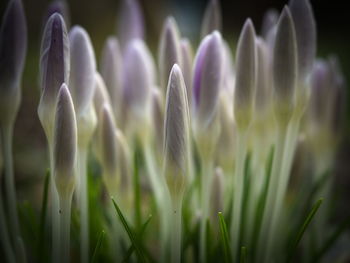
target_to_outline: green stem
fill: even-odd
[[[276,190],[279,186],[279,180],[282,160],[283,156],[284,148],[284,144],[286,136],[286,130],[284,126],[277,128],[277,139],[275,145],[274,157],[273,160],[272,169],[268,186],[267,187],[267,195],[265,203],[264,208],[261,227],[257,235],[258,241],[258,248],[257,255],[256,259],[262,259],[265,254],[269,254],[269,244],[266,243],[266,239],[269,235],[271,224],[271,216],[273,209],[276,197]]]
[[[233,203],[231,227],[231,241],[233,260],[238,260],[239,242],[241,228],[242,206],[243,199],[244,179],[244,173],[245,161],[247,153],[247,135],[246,131],[237,131],[236,142],[237,140],[236,149],[236,153],[235,170],[233,182]]]
[[[80,234],[80,244],[81,262],[84,263],[88,262],[89,254],[89,219],[88,212],[89,214],[88,200],[88,196],[87,191],[88,187],[87,172],[86,168],[87,162],[87,149],[84,147],[80,147],[78,157],[78,174],[80,182],[79,189],[80,189],[79,193],[80,193],[79,201],[80,211],[80,223],[81,227]]]
[[[50,140],[48,140],[50,160],[50,190],[52,206],[51,209],[52,231],[52,262],[57,263],[59,262],[59,252],[60,254],[59,247],[60,225],[59,204],[59,198],[58,193],[56,187],[54,176],[54,162],[53,149],[52,144]]]
[[[213,164],[211,160],[208,160],[211,158],[203,158],[203,169],[202,174],[201,197],[201,205],[202,209],[200,229],[200,260],[201,262],[205,262],[207,261],[206,254],[207,256],[206,239],[206,231],[207,227],[206,227],[209,214],[210,189],[211,184],[214,171],[213,170]]]
[[[70,261],[70,234],[71,212],[71,206],[72,194],[67,195],[69,196],[64,196],[60,197],[60,221],[61,225],[60,246],[60,262],[67,263]]]
[[[181,228],[182,201],[182,197],[173,197],[172,204],[172,227],[171,252],[171,263],[180,263],[181,261],[181,234],[182,226]]]

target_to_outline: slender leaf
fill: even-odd
[[[246,247],[242,246],[241,248],[240,257],[240,263],[245,263],[246,261]]]
[[[141,163],[141,151],[139,146],[137,142],[136,144],[136,148],[134,154],[134,170],[133,183],[135,198],[134,197],[135,215],[136,229],[140,228],[141,222],[141,202],[140,183],[140,177],[139,175]]]
[[[225,258],[225,262],[227,263],[232,262],[232,258],[230,250],[229,238],[226,224],[223,216],[221,212],[218,213],[219,218],[221,234],[223,246]]]
[[[150,215],[146,221],[142,226],[140,233],[139,234],[141,240],[145,232],[148,225],[152,218],[152,215]],[[131,245],[127,251],[126,255],[123,261],[121,262],[128,262],[128,261],[130,257],[134,251],[135,249],[133,245]]]
[[[288,257],[287,262],[291,262],[290,261],[295,253],[296,250],[300,241],[302,238],[308,226],[321,205],[323,201],[323,199],[322,198],[317,201],[308,215],[305,220],[299,231],[293,246],[289,253]]]
[[[105,232],[103,229],[100,234],[97,242],[94,251],[91,262],[93,263],[98,262],[97,259],[98,254],[105,236]]]
[[[146,259],[144,254],[142,250],[140,245],[137,240],[134,233],[129,226],[119,207],[112,197],[112,201],[114,206],[121,221],[123,226],[127,233],[131,242],[135,249],[138,259],[139,262],[146,262]]]

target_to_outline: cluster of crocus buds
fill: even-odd
[[[198,48],[182,34],[174,17],[167,17],[160,33],[157,61],[144,39],[145,31],[142,10],[137,0],[122,0],[117,23],[117,33],[106,38],[98,64],[93,45],[94,38],[81,26],[75,25],[71,29],[67,2],[57,0],[51,4],[45,17],[40,53],[40,75],[41,97],[37,112],[47,138],[50,160],[50,180],[52,259],[56,262],[70,262],[70,235],[71,209],[77,209],[80,222],[80,261],[86,263],[92,257],[90,242],[91,223],[89,219],[89,192],[91,179],[101,180],[106,191],[121,207],[125,217],[117,209],[123,224],[115,224],[112,202],[106,208],[111,213],[103,226],[110,230],[111,256],[115,262],[124,261],[136,250],[138,259],[143,259],[142,249],[161,247],[161,253],[153,253],[157,261],[178,263],[186,256],[201,263],[212,259],[223,260],[220,246],[224,247],[226,261],[271,262],[289,261],[290,254],[283,248],[290,245],[294,222],[289,224],[292,209],[286,198],[296,159],[295,152],[300,149],[312,155],[311,175],[302,174],[312,179],[299,181],[312,183],[305,188],[326,198],[331,196],[331,179],[316,191],[311,190],[332,170],[340,135],[345,81],[337,58],[316,59],[316,24],[309,0],[292,0],[280,12],[271,9],[265,14],[260,33],[255,29],[253,21],[248,18],[242,27],[235,52],[231,50],[229,38],[222,34],[221,6],[219,0],[210,0],[203,18]],[[11,0],[3,20],[0,35],[0,132],[5,133],[7,125],[13,124],[19,106],[21,78],[26,50],[26,28],[21,0]],[[9,262],[14,262],[13,252],[22,251],[19,231],[12,237],[6,230],[6,219],[0,210],[1,239]],[[151,244],[140,246],[148,221],[141,226],[146,211],[156,213],[159,224],[155,224]],[[323,212],[309,235],[321,236],[319,230],[328,227],[328,215]],[[91,160],[99,169],[96,177],[89,169]],[[5,165],[12,166],[8,152],[4,151]],[[324,243],[318,241],[314,249],[322,249]],[[123,254],[125,245],[130,246],[129,236],[132,243],[127,253]],[[310,245],[305,242],[302,246],[308,251]],[[11,239],[11,246],[7,246],[7,239]],[[311,196],[313,202],[320,196]],[[9,219],[17,218],[13,212]],[[250,252],[245,256],[245,247]]]

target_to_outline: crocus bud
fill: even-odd
[[[105,82],[111,100],[111,104],[115,117],[118,119],[120,115],[120,107],[122,95],[122,58],[120,49],[119,44],[117,38],[113,37],[109,37],[106,41],[102,53],[100,68],[101,75]]]
[[[185,85],[181,70],[177,64],[175,64],[172,69],[170,75],[167,89],[166,104],[166,109],[164,125],[164,167],[165,177],[171,196],[178,197],[182,195],[185,189],[186,181],[186,177],[188,176],[190,152],[189,127],[189,111]]]
[[[24,11],[21,0],[13,0],[9,2],[2,20],[0,32],[0,124],[4,124],[8,125],[9,123],[13,122],[19,107],[21,93],[20,86],[27,48],[27,29]]]
[[[197,123],[202,129],[206,129],[213,119],[217,111],[218,98],[222,83],[223,75],[223,46],[221,36],[219,32],[215,31],[214,33],[204,38],[197,52],[194,64],[193,83],[193,112]]]
[[[275,9],[270,9],[266,11],[263,17],[261,29],[261,36],[266,40],[271,31],[277,25],[278,17],[279,19],[279,14],[277,10]]]
[[[311,5],[309,0],[290,0],[289,5],[290,11],[293,18],[295,29],[297,45],[298,59],[298,77],[301,82],[304,82],[311,72],[313,65],[316,53],[316,25]]]
[[[281,120],[288,121],[289,118],[294,106],[294,97],[297,79],[297,51],[296,38],[293,20],[288,7],[285,7],[282,12],[278,22],[275,43],[273,53],[273,83],[275,98],[275,103],[277,107],[276,113]]]
[[[165,22],[162,31],[160,42],[158,58],[158,63],[160,78],[160,84],[164,95],[166,92],[166,87],[168,80],[169,75],[172,68],[174,64],[182,65],[182,58],[180,44],[180,35],[178,27],[174,18],[168,17]]]
[[[270,86],[272,75],[270,63],[269,58],[269,53],[268,48],[265,42],[262,38],[257,38],[256,42],[257,50],[257,80],[256,103],[256,110],[255,112],[257,115],[265,113],[264,112],[270,104],[271,94],[272,90]]]
[[[87,110],[91,105],[94,93],[95,85],[95,76],[96,66],[95,57],[91,41],[86,31],[82,27],[78,26],[74,26],[71,30],[69,34],[71,57],[71,65],[70,80],[69,85],[73,100],[75,103],[75,108],[78,115]]]
[[[158,87],[153,87],[152,90],[152,113],[153,129],[154,127],[153,133],[155,136],[155,141],[158,151],[158,152],[162,152],[163,148],[163,137],[164,119],[164,115],[163,104],[164,106],[162,94],[159,89]]]
[[[201,32],[201,38],[202,38],[216,30],[221,32],[222,22],[221,7],[219,1],[220,0],[210,0],[207,5],[204,16],[202,21]]]
[[[241,32],[238,43],[236,54],[236,79],[234,95],[234,114],[237,128],[245,128],[250,125],[253,118],[252,114],[253,112],[256,89],[257,65],[257,56],[255,34],[255,30],[252,22],[249,18],[245,23]]]
[[[106,104],[110,106],[111,105],[110,100],[110,98],[106,87],[103,79],[99,73],[97,71],[95,74],[95,85],[94,100],[94,104],[95,110],[97,113],[101,111],[103,105]]]
[[[131,185],[129,184],[131,174],[130,155],[129,149],[125,138],[121,132],[116,128],[113,115],[108,105],[104,105],[101,110],[100,115],[99,131],[98,134],[99,147],[103,169],[103,178],[110,195],[114,195],[120,192],[127,191],[127,188]]]
[[[133,116],[141,119],[145,118],[145,114],[148,114],[151,96],[151,89],[153,86],[155,81],[154,70],[154,65],[152,57],[148,49],[142,40],[131,41],[126,49],[124,57],[123,94],[123,104],[127,106]],[[123,111],[123,115],[127,113]]]
[[[144,20],[140,6],[137,0],[122,0],[120,11],[118,17],[118,34],[123,50],[130,41],[134,39],[143,39],[144,35]]]
[[[42,93],[38,110],[39,118],[49,140],[51,141],[54,116],[55,112],[57,94],[63,82],[68,84],[70,68],[70,62],[69,41],[64,21],[61,15],[54,13],[49,19],[45,27],[41,47],[40,69]]]
[[[61,15],[63,17],[66,24],[66,27],[69,28],[70,26],[70,22],[69,7],[66,1],[64,0],[54,0],[56,1],[52,1],[48,7],[46,14],[46,16],[44,19],[44,21],[45,25],[47,21],[52,14],[57,13]]]
[[[182,61],[182,65],[181,67],[183,71],[183,74],[187,91],[187,95],[189,103],[191,102],[192,96],[191,84],[192,78],[192,70],[193,56],[193,52],[192,47],[190,42],[187,38],[183,38],[185,39],[182,39],[180,45],[181,45]]]
[[[77,131],[76,120],[73,102],[66,84],[62,84],[58,95],[54,129],[54,159],[55,179],[57,190],[60,195],[65,195],[68,193],[72,193],[74,187],[75,179],[74,172],[76,163],[77,147]]]
[[[234,86],[235,80],[235,75],[233,61],[232,55],[232,51],[227,42],[223,40],[224,58],[224,62],[223,85],[222,83],[223,89],[224,89],[228,91],[228,96],[229,94],[231,99],[232,99]]]

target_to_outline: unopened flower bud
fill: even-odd
[[[78,26],[74,26],[71,30],[69,34],[71,56],[70,77],[69,87],[71,92],[77,114],[79,115],[87,110],[87,108],[91,106],[94,93],[95,85],[95,76],[96,66],[95,57],[91,41],[86,31],[82,27]]]
[[[218,30],[216,31],[221,31],[222,25],[222,20],[221,7],[219,1],[220,0],[210,0],[207,5],[204,16],[202,21],[201,30],[201,38],[203,38],[207,35],[212,33],[213,31]]]
[[[20,86],[25,60],[27,48],[27,29],[24,11],[21,0],[11,0],[9,3],[3,16],[0,31],[0,125],[7,125],[13,122],[17,114],[19,106],[21,94]]]
[[[277,24],[279,16],[279,14],[277,10],[275,9],[270,9],[266,11],[263,17],[261,29],[261,35],[266,41],[268,37],[268,36]]]
[[[189,168],[190,145],[189,134],[189,113],[186,89],[181,71],[178,65],[175,64],[171,71],[168,84],[166,100],[166,109],[164,125],[164,167],[165,177],[171,196],[175,197],[180,196],[184,192]]]
[[[75,170],[77,150],[77,131],[76,120],[73,102],[66,84],[62,84],[58,95],[56,112],[55,116],[54,137],[54,158],[55,180],[57,189],[60,195],[64,195],[68,193],[72,193],[75,182]]]
[[[202,129],[206,129],[213,119],[217,111],[219,93],[222,85],[224,66],[223,59],[223,46],[221,36],[219,32],[216,31],[205,38],[202,42],[199,48],[194,62],[193,85],[193,111],[197,126],[198,124]]]
[[[69,7],[66,1],[64,0],[55,0],[51,2],[47,9],[45,19],[44,17],[44,21],[45,25],[47,21],[52,14],[57,13],[61,15],[64,19],[67,28],[71,27],[70,26],[70,22]]]
[[[187,95],[189,103],[190,104],[191,103],[192,95],[192,88],[191,90],[192,84],[191,85],[192,79],[192,72],[193,56],[193,52],[191,44],[189,40],[190,39],[185,38],[183,40],[182,38],[180,45],[181,45],[182,61],[182,66],[181,66],[187,90]]]
[[[307,80],[307,78],[311,72],[316,54],[316,25],[311,5],[309,0],[290,0],[289,5],[290,11],[293,18],[295,29],[297,46],[298,58],[298,75],[299,81],[303,82]]]
[[[42,93],[38,110],[39,118],[49,140],[51,141],[57,94],[63,82],[68,84],[70,68],[70,62],[69,41],[64,21],[61,15],[55,13],[48,20],[45,27],[41,47],[40,72]]]
[[[100,69],[101,75],[103,77],[111,100],[111,104],[114,114],[117,119],[120,117],[121,113],[120,114],[122,95],[122,73],[123,75],[122,58],[118,40],[114,37],[109,37],[106,41],[102,53]]]
[[[174,18],[168,17],[165,22],[162,31],[159,48],[158,61],[159,72],[160,78],[160,84],[162,91],[163,89],[163,94],[166,94],[166,89],[169,75],[172,68],[174,64],[182,65],[182,58],[180,44],[180,33],[178,27]]]
[[[277,107],[276,112],[278,119],[288,121],[292,112],[294,107],[296,83],[297,81],[297,46],[293,20],[288,7],[285,7],[282,12],[278,22],[275,43],[273,53],[273,83],[275,98],[275,103]]]
[[[250,125],[253,118],[253,112],[256,89],[257,67],[257,56],[255,34],[255,30],[252,22],[249,18],[245,23],[241,32],[238,43],[236,54],[236,79],[234,95],[234,114],[236,123],[238,128],[245,128]]]
[[[100,74],[97,71],[95,74],[95,83],[94,100],[94,104],[95,112],[98,113],[101,111],[103,105],[106,104],[110,106],[111,106],[110,98],[104,81]]]

